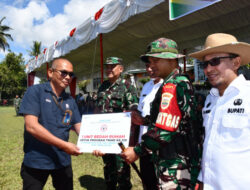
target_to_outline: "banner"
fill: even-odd
[[[174,20],[201,9],[216,3],[222,1],[220,0],[169,0],[169,18],[170,20]]]

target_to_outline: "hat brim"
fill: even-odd
[[[238,42],[236,43],[232,43],[219,46],[205,49],[194,53],[189,54],[189,56],[197,59],[201,61],[203,61],[204,57],[207,55],[215,53],[231,53],[236,54],[240,56],[242,60],[241,65],[245,65],[250,63],[250,44],[242,42]]]
[[[168,52],[162,52],[160,53],[155,53],[145,54],[140,57],[142,61],[147,63],[148,61],[149,63],[148,57],[154,57],[164,59],[178,59],[184,57],[185,57],[185,55],[179,54]]]
[[[120,63],[104,63],[104,65],[123,65]]]

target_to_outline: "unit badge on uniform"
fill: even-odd
[[[161,108],[164,109],[168,108],[170,102],[173,97],[174,96],[170,93],[166,92],[167,93],[163,93],[162,95]]]
[[[72,117],[72,111],[67,109],[64,114],[64,116],[62,122],[64,125],[69,125]]]
[[[234,101],[234,105],[237,106],[241,105],[242,103],[242,99],[235,99]]]

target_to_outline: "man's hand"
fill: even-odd
[[[99,150],[94,150],[92,153],[93,155],[97,157],[102,156],[106,155],[104,154],[106,153],[103,153]]]
[[[70,142],[65,142],[65,146],[63,148],[63,152],[64,150],[67,154],[77,156],[81,154],[83,154],[78,150],[80,150],[76,145]]]
[[[125,160],[128,164],[130,164],[134,162],[139,158],[135,152],[134,151],[134,147],[128,147],[128,149],[127,147],[121,155]]]
[[[132,111],[131,114],[132,123],[136,125],[143,125],[144,121],[144,119],[141,115],[139,111]]]

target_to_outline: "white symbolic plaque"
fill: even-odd
[[[129,143],[130,132],[131,122],[131,112],[125,112],[121,113],[117,113],[97,114],[93,114],[83,115],[82,118],[80,133],[78,139],[77,145],[80,149],[80,152],[91,153],[95,150],[99,150],[104,153],[121,153],[121,149],[118,145],[119,141],[123,143],[125,147],[128,147]]]

